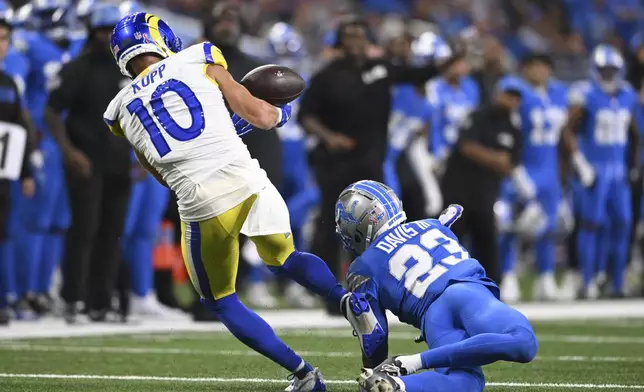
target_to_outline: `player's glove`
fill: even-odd
[[[235,113],[234,113],[231,118],[237,134],[239,135],[237,136],[242,136],[254,130],[256,128],[251,124],[249,123],[245,120]]]
[[[514,184],[518,194],[523,200],[533,200],[536,196],[537,192],[536,187],[523,165],[519,165],[513,170],[512,175],[512,180]]]
[[[275,128],[279,128],[286,124],[291,118],[292,114],[292,106],[289,104],[287,104],[277,108],[280,110],[280,119]]]
[[[535,238],[541,236],[547,229],[548,222],[547,217],[540,203],[536,201],[531,201],[524,208],[519,215],[515,223],[514,227],[517,233],[528,238]]]
[[[341,300],[341,309],[345,317],[354,329],[354,334],[358,337],[364,354],[371,358],[380,345],[384,343],[386,338],[384,331],[372,309],[367,298],[363,294],[350,293],[346,293]]]
[[[441,224],[449,228],[451,227],[453,223],[461,217],[464,209],[461,205],[455,204],[450,204],[441,214],[438,219]]]
[[[399,377],[391,376],[385,372],[379,371],[372,369],[363,368],[361,373],[357,380],[359,388],[358,389],[359,392],[406,392],[406,387],[404,383]]]
[[[572,158],[572,162],[576,172],[581,182],[584,187],[589,188],[593,186],[595,182],[596,178],[596,174],[594,169],[581,152],[576,151]]]

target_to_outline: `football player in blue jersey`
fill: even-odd
[[[638,175],[640,158],[638,122],[631,121],[640,97],[624,79],[625,65],[621,52],[608,45],[600,45],[592,52],[591,65],[591,79],[571,86],[569,96],[569,120],[564,132],[566,145],[572,156],[572,162],[583,188],[580,193],[578,242],[577,253],[580,263],[584,288],[581,295],[592,299],[598,295],[597,285],[606,276],[607,262],[611,260],[610,274],[611,278],[610,295],[623,296],[625,272],[628,254],[630,228],[632,223],[629,176]],[[634,162],[633,167],[629,168],[626,162]]]
[[[287,204],[295,243],[298,249],[306,249],[304,236],[302,230],[305,224],[309,221],[311,209],[316,206],[319,201],[319,192],[314,182],[309,169],[305,135],[298,122],[292,121],[277,129],[281,141],[282,151],[283,182],[279,189]],[[267,39],[271,62],[289,67],[297,72],[306,79],[308,74],[305,43],[300,34],[291,26],[283,22],[278,22],[267,31]],[[266,268],[258,255],[254,245],[250,240],[244,244],[244,257],[251,265],[247,289],[249,304],[260,307],[277,307],[277,301],[266,288]],[[304,288],[295,282],[287,282],[284,291],[284,299],[292,307],[310,308],[315,306],[315,300]],[[297,113],[299,99],[291,103],[293,113]]]
[[[27,80],[26,96],[30,113],[40,137],[39,150],[43,153],[44,164],[36,175],[38,181],[36,195],[33,199],[20,201],[19,213],[25,228],[18,246],[21,255],[24,281],[21,288],[25,298],[37,312],[47,311],[50,303],[48,292],[54,269],[61,257],[64,231],[68,228],[70,220],[62,164],[62,157],[44,122],[44,110],[49,92],[58,82],[57,75],[63,64],[79,53],[83,42],[70,42],[67,35],[70,20],[69,2],[64,0],[32,0],[31,5],[31,20],[36,31],[24,31],[15,47],[26,56],[30,65],[30,70]]]
[[[537,300],[555,300],[558,292],[554,275],[555,259],[554,233],[557,225],[557,213],[562,195],[559,178],[558,148],[562,129],[565,124],[567,107],[566,96],[566,87],[561,83],[551,78],[552,68],[550,59],[547,55],[534,53],[522,58],[520,76],[510,76],[506,78],[517,78],[524,87],[523,97],[519,112],[524,139],[522,164],[513,172],[512,180],[505,185],[504,198],[514,205],[518,205],[521,210],[516,219],[515,229],[535,241],[536,265],[539,275],[533,290],[533,298]],[[507,233],[500,238],[500,251],[502,259],[503,279],[502,294],[505,301],[517,301],[520,294],[517,276],[514,271],[514,266],[517,256],[517,236],[513,233]]]
[[[534,360],[538,345],[533,329],[524,315],[499,300],[499,288],[486,275],[484,268],[460,245],[450,227],[464,212],[460,205],[451,205],[436,219],[428,219],[406,223],[406,216],[401,203],[390,188],[377,182],[367,180],[352,184],[340,194],[336,207],[336,228],[345,249],[356,257],[348,270],[348,286],[359,298],[348,318],[356,330],[362,347],[364,368],[358,380],[360,392],[386,391],[395,392],[473,392],[484,391],[485,380],[481,367],[500,360],[524,363]],[[386,310],[390,311],[402,321],[421,330],[421,338],[428,346],[429,350],[413,355],[396,356],[386,359],[388,355]],[[436,370],[414,374],[424,369]],[[357,314],[364,318],[356,323]],[[363,322],[371,316],[372,323]]]
[[[424,85],[403,84],[395,86],[392,96],[392,110],[389,125],[388,150],[383,169],[386,184],[390,186],[398,196],[405,200],[410,216],[420,219],[425,217],[438,215],[443,205],[441,193],[432,169],[433,160],[428,147],[428,132],[431,119],[431,108],[425,97]],[[431,57],[435,61],[446,58],[451,54],[451,50],[441,38],[427,32],[422,38],[427,42],[429,33],[434,39],[434,55],[426,56],[417,41],[412,41],[411,35],[405,34],[390,41],[388,46],[389,58],[401,64],[430,60],[422,57]],[[419,192],[424,197],[418,197]]]
[[[458,138],[459,123],[480,103],[480,93],[478,84],[469,75],[470,70],[466,59],[462,57],[450,65],[442,76],[429,81],[426,86],[427,98],[432,107],[431,142],[431,149],[439,167],[446,159]]]

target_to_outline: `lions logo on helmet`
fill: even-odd
[[[155,15],[139,12],[125,17],[115,26],[111,41],[111,49],[122,73],[131,78],[136,77],[128,70],[127,65],[130,60],[139,55],[146,53],[152,53],[160,56],[166,58],[182,50],[181,41],[167,24]]]

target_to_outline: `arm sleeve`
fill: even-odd
[[[363,350],[363,366],[370,368],[374,368],[385,360],[388,355],[388,325],[385,310],[379,301],[377,292],[378,292],[376,284],[372,278],[356,273],[350,271],[347,280],[350,291],[364,295],[368,299],[369,304],[385,334],[385,338],[379,346],[373,350],[371,356],[366,355]]]
[[[435,66],[431,65],[423,67],[414,67],[390,64],[387,64],[390,79],[393,84],[400,83],[404,83],[421,84],[438,75],[439,71]]]
[[[31,176],[30,163],[29,165],[30,158],[34,144],[34,136],[30,128],[28,123],[25,118],[25,112],[23,106],[23,101],[20,95],[20,90],[14,81],[14,88],[16,92],[16,96],[20,97],[16,101],[16,112],[18,116],[16,120],[17,124],[24,128],[27,133],[26,147],[24,152],[22,166],[20,176],[21,181],[22,180]]]
[[[49,96],[47,105],[53,109],[58,114],[70,109],[73,105],[78,96],[83,90],[83,78],[78,76],[83,74],[83,68],[85,64],[84,60],[80,58],[64,65],[60,71],[59,78],[60,82],[51,92]]]

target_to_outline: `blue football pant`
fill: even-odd
[[[143,297],[148,294],[153,285],[153,264],[152,255],[160,224],[167,206],[170,194],[168,189],[161,185],[151,175],[147,175],[145,179],[133,185],[129,203],[122,243],[124,250],[124,257],[129,267],[132,291],[135,295]]]
[[[16,245],[16,258],[20,261],[16,268],[19,277],[18,286],[19,295],[38,292],[47,292],[54,271],[62,256],[63,237],[70,224],[70,217],[65,179],[61,154],[52,139],[47,138],[41,142],[40,147],[44,157],[44,166],[36,172],[35,177],[37,182],[36,193],[32,199],[25,199],[20,193],[14,193],[20,223],[17,229],[20,233]]]
[[[604,175],[598,176],[595,183],[590,189],[581,190],[582,195],[579,208],[580,220],[577,241],[577,248],[584,284],[588,285],[597,273],[606,271],[608,260],[611,260],[610,273],[612,280],[612,288],[614,293],[619,293],[623,290],[624,282],[624,277],[630,243],[629,236],[632,223],[632,215],[630,199],[630,186],[625,178],[614,178]]]
[[[474,392],[484,391],[485,380],[480,367],[500,360],[523,363],[531,361],[536,355],[538,344],[532,327],[523,314],[498,300],[488,288],[481,284],[470,282],[461,282],[449,286],[444,292],[429,308],[423,322],[423,333],[430,350],[421,353],[423,368],[437,370],[403,377],[408,392],[451,391]]]

